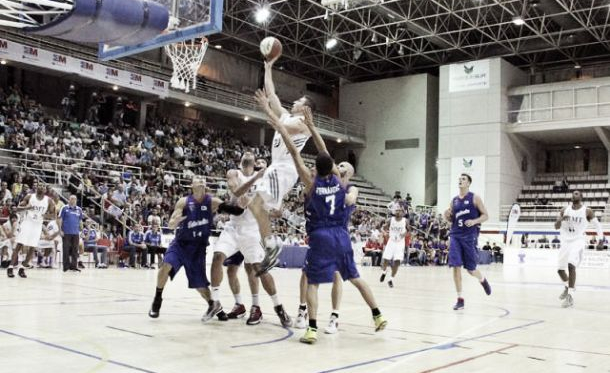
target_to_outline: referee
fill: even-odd
[[[58,221],[58,225],[60,228],[60,234],[63,238],[63,271],[65,272],[69,270],[80,271],[77,266],[80,228],[84,215],[82,209],[76,205],[77,198],[74,194],[69,197],[69,204],[64,206],[59,213]]]

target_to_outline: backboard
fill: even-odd
[[[136,45],[128,46],[109,46],[105,44],[100,44],[98,55],[100,60],[105,61],[119,58],[162,47],[167,44],[174,43],[205,36],[216,33],[221,32],[222,28],[223,0],[154,0],[167,7],[172,17],[170,21],[170,27],[162,34],[150,40]]]

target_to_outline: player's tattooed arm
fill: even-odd
[[[560,229],[561,225],[561,224],[563,220],[565,210],[565,206],[564,208],[562,208],[554,224],[555,229]]]
[[[170,229],[176,229],[179,225],[179,224],[187,217],[183,215],[183,211],[186,205],[186,197],[181,197],[178,201],[175,206],[175,208],[170,218],[168,225]]]

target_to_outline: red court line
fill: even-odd
[[[421,373],[429,373],[461,364],[467,362],[486,356],[506,350],[515,347],[519,345],[517,344],[513,344],[508,346],[482,354],[465,359],[453,362],[446,365],[427,370],[420,372]]]

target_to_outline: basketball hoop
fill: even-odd
[[[198,71],[208,47],[208,41],[205,37],[201,39],[194,39],[171,44],[165,45],[165,50],[172,62],[174,69],[170,84],[174,88],[184,90],[187,94],[191,89],[196,89]]]

